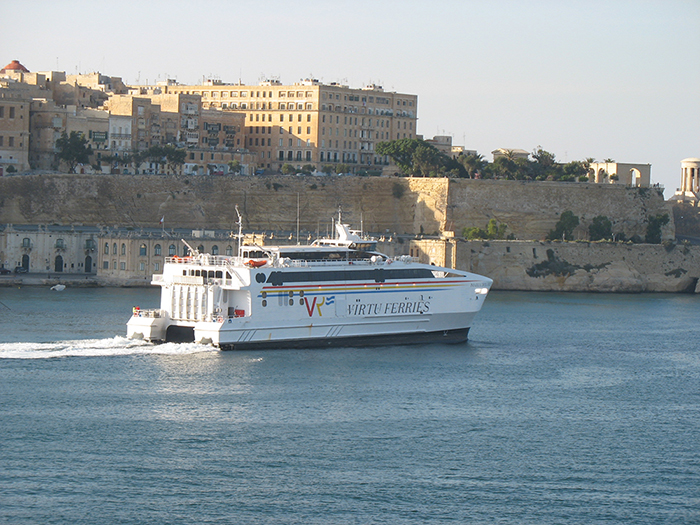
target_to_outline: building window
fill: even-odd
[[[145,271],[145,262],[140,262],[140,263],[139,267],[140,271]]]
[[[30,239],[28,238],[23,238],[22,245],[23,248],[29,248],[30,246]]]
[[[226,249],[226,254],[227,256],[231,256],[233,255],[233,251],[232,246],[228,245]]]
[[[126,270],[126,263],[124,262],[120,262],[120,270]]]
[[[176,246],[173,244],[172,243],[169,247],[168,254],[170,256],[175,256],[176,254]]]
[[[103,260],[103,268],[104,270],[108,270],[109,268],[109,261],[105,260],[104,262]]]
[[[117,243],[114,243],[113,246],[113,250],[112,252],[115,256],[117,253]]]
[[[147,248],[145,244],[141,244],[139,251],[139,255],[142,256],[146,256],[147,254]]]
[[[156,271],[156,272],[160,271],[160,264],[161,263],[158,262],[154,263],[154,271]]]
[[[211,251],[212,255],[219,255],[219,249],[218,245],[213,245]]]
[[[113,262],[113,269],[116,270],[117,270],[117,262],[115,259]]]
[[[159,256],[163,253],[161,253],[162,251],[161,246],[160,244],[156,244],[154,247],[154,255]]]
[[[121,255],[126,255],[126,245],[123,243],[122,242],[121,249]]]

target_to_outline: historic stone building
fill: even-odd
[[[378,142],[407,138],[416,138],[417,96],[393,92],[385,92],[381,86],[371,85],[361,88],[353,88],[336,83],[324,84],[316,80],[308,79],[291,85],[283,85],[278,81],[265,81],[257,85],[225,84],[218,81],[210,81],[198,86],[189,86],[168,82],[158,87],[165,93],[183,93],[201,96],[203,108],[239,113],[244,116],[246,147],[258,155],[258,168],[278,171],[285,163],[299,167],[308,164],[320,170],[325,165],[347,164],[354,173],[364,170],[380,172],[389,165],[389,159],[376,153],[375,147]]]
[[[599,184],[607,183],[614,184],[620,184],[631,187],[649,187],[651,178],[651,164],[637,164],[610,162],[602,162],[600,163],[591,163],[589,167],[590,173],[589,181]]]

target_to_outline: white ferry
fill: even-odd
[[[162,275],[154,275],[151,284],[161,286],[161,308],[148,310],[135,308],[126,328],[128,337],[157,342],[194,342],[213,345],[222,349],[274,348],[439,342],[457,343],[466,341],[473,318],[481,308],[492,284],[492,279],[468,272],[424,264],[409,256],[391,258],[376,251],[376,241],[365,239],[337,220],[337,238],[318,240],[308,246],[239,246],[238,256],[215,256],[191,250],[191,256],[166,258]]]

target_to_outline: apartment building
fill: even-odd
[[[30,116],[30,106],[31,98],[21,84],[10,79],[0,79],[0,176],[5,174],[29,169]]]
[[[309,79],[290,85],[282,85],[280,81],[268,80],[256,85],[224,84],[218,81],[209,81],[199,86],[189,86],[170,83],[161,87],[164,92],[200,95],[203,109],[213,109],[244,115],[245,147],[258,154],[258,168],[278,171],[285,162],[298,166],[310,164],[319,169],[328,164],[348,164],[352,171],[371,170],[380,171],[389,164],[389,159],[376,153],[375,149],[377,142],[416,137],[417,109],[417,96],[392,92],[385,92],[381,86],[371,85],[361,88],[352,88],[338,83],[324,84],[316,80]]]

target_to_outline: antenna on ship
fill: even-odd
[[[297,191],[297,212],[296,233],[296,244],[299,245],[299,239],[300,219],[300,207],[299,194]]]
[[[238,220],[236,224],[238,225],[238,244],[237,248],[238,256],[239,258],[241,255],[241,248],[242,226],[242,217],[239,211],[238,205],[236,203],[235,208],[235,210],[237,214],[238,218]]]

